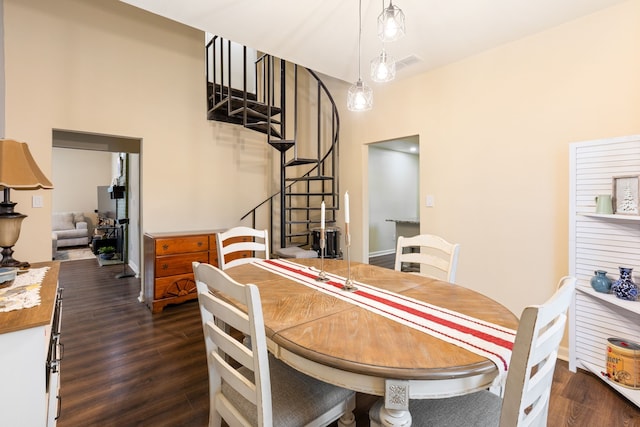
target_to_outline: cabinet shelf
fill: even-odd
[[[580,213],[579,215],[590,217],[606,219],[620,220],[625,221],[640,221],[640,215],[629,215],[611,214],[607,214],[585,213]]]
[[[603,381],[608,385],[617,391],[625,397],[637,405],[640,405],[640,390],[623,387],[612,381],[607,377],[602,374],[602,372],[606,372],[606,368],[592,364],[583,360],[579,360],[580,364],[587,370],[591,372]]]
[[[577,291],[581,292],[590,296],[606,302],[606,303],[614,305],[630,312],[633,312],[640,315],[640,302],[636,301],[629,301],[618,298],[613,294],[608,294],[596,291],[590,286],[582,285],[576,287]]]

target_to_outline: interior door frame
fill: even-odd
[[[413,135],[407,135],[394,138],[370,142],[363,145],[363,161],[366,166],[366,172],[363,176],[363,228],[362,232],[363,238],[363,258],[362,262],[367,263],[369,259],[370,229],[370,193],[371,189],[369,181],[370,168],[369,157],[369,151],[371,147],[379,144],[383,144],[389,146],[387,148],[396,151],[406,151],[401,142],[395,150],[392,146],[397,142],[405,141],[407,144],[417,145],[418,165],[418,217],[420,218],[423,206],[420,200],[420,186],[422,174],[421,165],[422,148],[419,134]]]
[[[137,265],[136,277],[140,277],[142,266],[142,191],[142,175],[141,171],[142,157],[142,139],[138,138],[96,133],[83,131],[57,129],[53,128],[52,133],[52,147],[59,148],[98,151],[128,154],[127,181],[127,198],[129,223],[128,228],[127,250],[129,261],[131,258],[130,254],[136,254]],[[134,168],[137,172],[135,176],[131,175],[131,164],[134,157],[138,159]],[[137,211],[136,218],[131,217],[131,208]],[[136,230],[132,239],[131,228]],[[132,187],[130,180],[138,184]],[[134,227],[130,226],[134,221]],[[141,289],[141,299],[143,294]]]

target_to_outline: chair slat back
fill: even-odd
[[[458,258],[460,245],[450,243],[438,235],[423,234],[411,237],[398,236],[395,265],[395,270],[399,271],[403,271],[403,263],[413,263],[420,264],[421,274],[455,283]],[[406,250],[413,250],[413,252],[406,252]],[[436,270],[432,272],[429,270]]]
[[[269,239],[267,230],[257,230],[249,227],[239,226],[225,231],[217,233],[216,241],[218,257],[218,266],[222,271],[235,266],[263,259],[269,259]],[[243,237],[247,241],[240,241]],[[249,256],[244,256],[248,253],[252,254]]]
[[[197,288],[206,346],[210,389],[210,426],[221,426],[221,417],[230,425],[251,425],[245,416],[247,410],[246,405],[239,405],[237,397],[231,398],[226,394],[232,390],[240,395],[255,408],[259,425],[271,425],[272,414],[271,390],[266,340],[259,291],[255,285],[250,284],[244,285],[235,281],[220,269],[208,264],[194,262],[193,267]],[[234,330],[248,338],[249,346],[240,341]],[[236,307],[237,302],[247,307],[247,314]]]
[[[567,311],[574,294],[576,281],[575,277],[565,277],[560,280],[558,290],[544,305],[525,307],[521,317],[515,341],[508,373],[501,413],[500,426],[546,426],[550,393],[557,356],[558,349],[564,333],[567,316]]]

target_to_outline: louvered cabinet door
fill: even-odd
[[[613,195],[613,177],[640,175],[640,135],[592,141],[570,144],[569,273],[579,279],[574,301],[571,308],[569,323],[570,369],[574,371],[579,368],[591,371],[640,407],[640,391],[619,385],[602,374],[606,369],[607,346],[609,338],[620,338],[624,340],[640,343],[640,302],[623,301],[612,294],[596,292],[590,285],[590,280],[596,270],[604,270],[612,281],[619,279],[619,266],[633,268],[633,280],[640,284],[640,216],[621,214],[596,214],[596,195]],[[633,196],[638,200],[638,193]]]

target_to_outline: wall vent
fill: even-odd
[[[419,57],[414,54],[411,55],[406,57],[402,59],[396,61],[396,70],[400,70],[416,64],[422,60]]]

